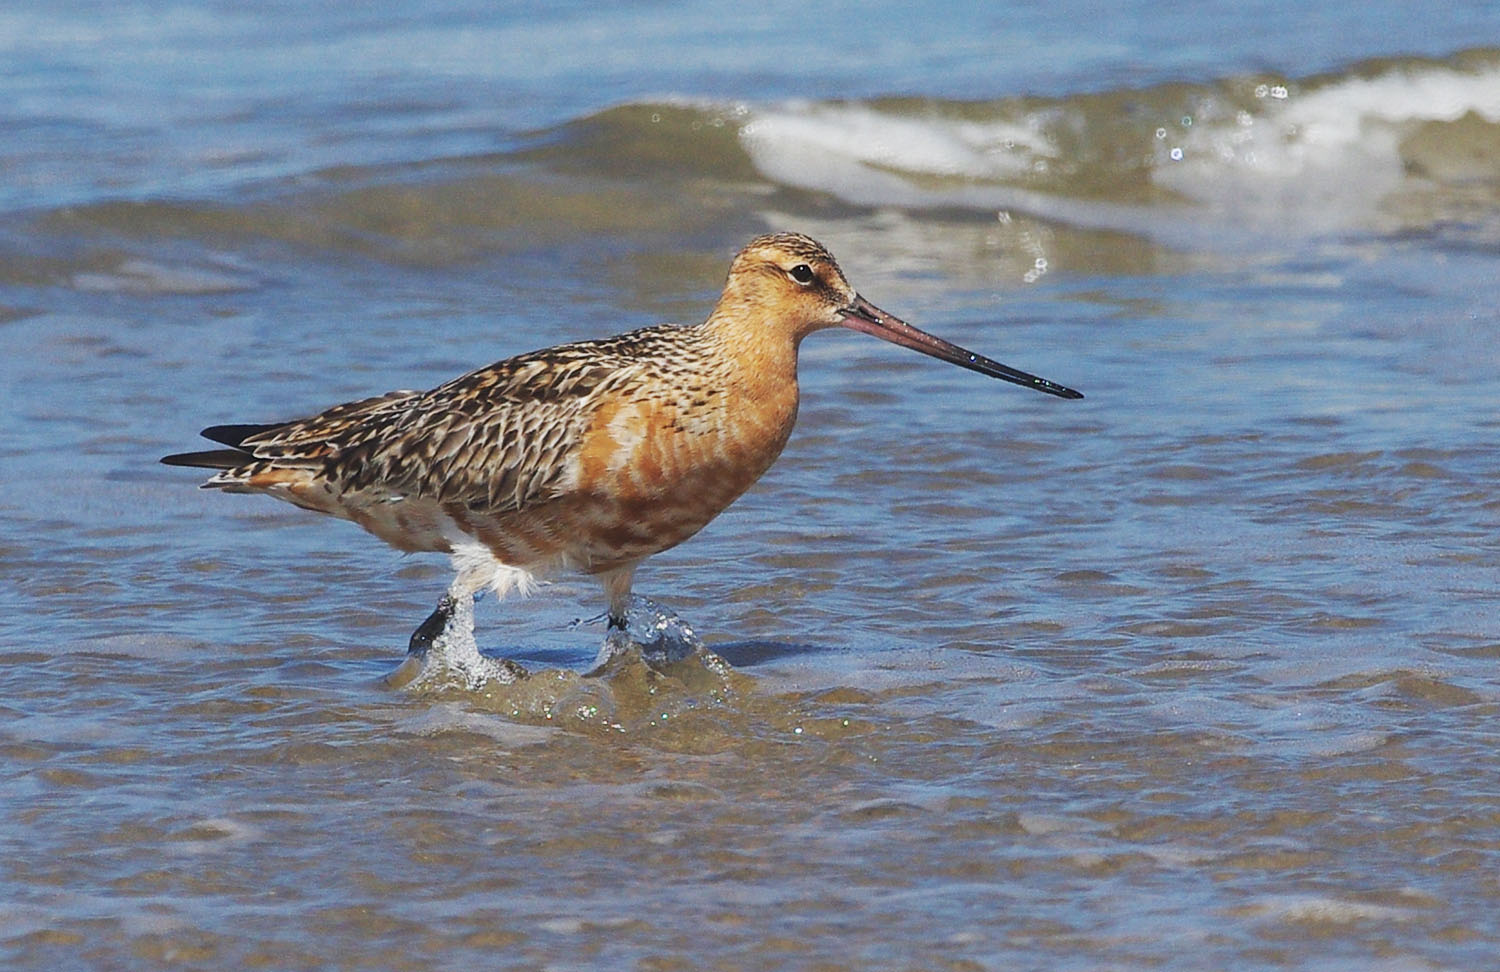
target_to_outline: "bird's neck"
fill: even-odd
[[[798,339],[769,314],[758,313],[752,308],[736,308],[726,313],[722,303],[701,327],[720,349],[739,381],[757,385],[766,384],[768,392],[777,387],[796,388]]]
[[[716,348],[721,361],[723,380],[740,401],[755,406],[751,410],[777,429],[769,435],[783,443],[795,419],[798,403],[797,362],[798,339],[782,323],[752,307],[726,307],[722,300],[714,313],[700,326]]]

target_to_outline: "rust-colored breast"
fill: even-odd
[[[599,405],[575,455],[576,474],[570,494],[536,509],[505,517],[505,530],[518,538],[529,533],[535,541],[539,521],[568,549],[567,560],[586,570],[605,571],[666,549],[694,535],[746,490],[766,471],[784,447],[796,417],[796,385],[784,385],[780,394],[749,398],[730,387],[687,389],[664,383],[627,389]]]

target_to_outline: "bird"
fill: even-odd
[[[213,425],[200,434],[225,448],[164,456],[163,464],[216,470],[202,488],[267,495],[305,509],[351,521],[399,551],[447,553],[455,572],[451,585],[409,640],[408,653],[425,652],[459,615],[472,630],[472,602],[487,591],[529,593],[539,582],[568,571],[592,575],[603,585],[610,631],[625,631],[634,573],[641,562],[694,536],[756,482],[787,445],[798,412],[798,346],[810,333],[842,325],[975,372],[1068,400],[1083,398],[1080,392],[976,354],[900,320],[858,295],[829,249],[803,233],[780,232],[751,239],[732,260],[722,294],[705,321],[688,325],[661,324],[602,339],[568,343],[507,358],[423,391],[395,391],[334,406],[310,417],[272,423]]]

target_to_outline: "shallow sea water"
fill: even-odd
[[[1482,9],[1328,8],[1277,28],[1272,6],[1212,5],[1165,20],[1123,3],[1091,34],[1081,5],[943,18],[897,33],[907,8],[875,6],[847,28],[886,69],[871,74],[851,50],[821,60],[775,16],[663,5],[623,12],[377,6],[355,14],[286,3],[273,20],[207,5],[0,14],[7,60],[0,253],[0,964],[7,968],[719,969],[1484,969],[1500,956],[1500,545],[1500,155],[1500,20]],[[862,294],[922,327],[1088,394],[1068,403],[981,378],[851,333],[816,334],[802,347],[802,417],[787,452],[760,484],[700,535],[642,568],[636,587],[686,618],[727,668],[620,660],[592,679],[603,602],[591,582],[564,577],[532,599],[478,604],[479,644],[538,673],[516,687],[410,692],[382,684],[449,579],[440,557],[402,557],[351,527],[256,498],[197,491],[192,472],[156,465],[210,423],[282,419],[390,388],[431,385],[514,352],[707,313],[735,248],[766,229],[803,229],[829,244]]]

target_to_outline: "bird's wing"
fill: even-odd
[[[558,497],[569,483],[570,456],[580,445],[599,400],[611,391],[627,386],[638,367],[632,356],[610,353],[604,341],[549,349],[499,362],[423,393],[401,392],[342,405],[306,419],[271,428],[244,438],[237,446],[274,466],[312,468],[339,491],[368,490],[461,505],[497,515]]]

